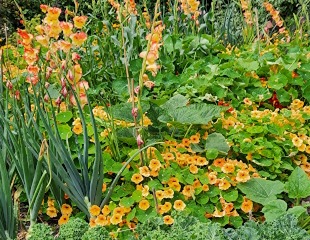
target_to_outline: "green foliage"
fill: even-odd
[[[259,240],[263,239],[274,240],[278,239],[293,240],[306,240],[310,239],[310,235],[303,229],[298,226],[298,221],[296,217],[292,215],[287,214],[274,221],[264,223],[260,224],[250,221],[246,223],[241,227],[235,230],[231,229],[224,229],[225,239],[230,240],[240,240],[238,239],[247,240]]]
[[[52,236],[53,232],[51,228],[51,227],[46,224],[42,223],[36,223],[30,228],[27,235],[27,239],[30,240],[39,240],[41,239],[52,240],[55,238]]]
[[[83,220],[79,218],[70,218],[68,222],[67,223],[60,226],[58,240],[81,240],[83,236],[87,231],[89,227],[89,225]]]
[[[177,214],[172,214],[174,221],[173,225],[170,227],[164,224],[162,218],[154,218],[150,219],[144,223],[137,226],[136,231],[138,234],[139,239],[143,240],[160,239],[166,240],[173,239],[187,240],[188,239],[197,239],[204,240],[202,239],[217,240],[224,240],[223,235],[221,228],[219,224],[211,223],[210,222],[206,223],[201,222],[196,218],[192,216],[179,214],[175,213]]]
[[[111,236],[110,238],[109,233],[104,227],[100,226],[95,226],[97,227],[90,228],[83,234],[82,239],[83,240],[100,240],[111,239]]]
[[[221,228],[219,224],[215,223],[202,223],[195,217],[183,215],[174,215],[174,224],[170,227],[164,224],[161,218],[153,218],[144,223],[137,226],[136,231],[138,234],[138,239],[149,240],[162,239],[166,240],[171,239],[189,239],[228,240],[259,240],[263,239],[274,240],[278,239],[295,240],[306,240],[310,239],[310,235],[303,229],[298,226],[298,221],[296,217],[290,214],[287,214],[274,221],[262,223],[258,223],[251,221],[247,222],[242,226],[236,229],[228,228]]]

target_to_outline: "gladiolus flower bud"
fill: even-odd
[[[13,86],[13,84],[9,81],[7,81],[6,86],[9,90],[12,90]]]
[[[66,83],[65,78],[61,78],[61,85],[63,89],[66,85]]]
[[[136,139],[137,140],[137,144],[139,147],[143,145],[144,143],[140,134],[139,133]]]
[[[67,76],[70,81],[73,81],[74,79],[74,78],[73,74],[71,70],[70,71],[69,69],[68,74]]]
[[[49,95],[47,93],[44,97],[44,101],[47,102],[49,101]]]
[[[15,99],[20,100],[20,92],[21,91],[17,90],[15,92]]]
[[[135,94],[137,94],[138,95],[140,90],[140,86],[137,86],[134,90]]]
[[[45,88],[48,89],[50,85],[50,83],[46,82],[45,83]]]
[[[68,92],[66,88],[67,87],[63,87],[61,91],[61,93],[65,98],[68,94]]]
[[[59,96],[56,100],[55,102],[57,106],[61,106],[60,105],[62,101],[61,102],[61,97]]]
[[[46,75],[46,79],[49,79],[52,73],[53,69],[49,67],[47,67]]]
[[[138,115],[138,108],[133,108],[132,111],[132,115],[135,119]]]

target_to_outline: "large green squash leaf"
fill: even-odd
[[[278,199],[270,202],[266,205],[264,207],[262,210],[266,219],[266,221],[272,221],[285,214],[286,212],[287,207],[287,203],[285,201]]]
[[[205,149],[215,149],[222,153],[226,153],[228,152],[230,147],[229,147],[228,143],[227,143],[225,138],[222,134],[218,133],[211,133],[206,140],[205,147]]]
[[[290,176],[289,175],[288,181],[285,186],[285,188],[288,192],[288,196],[293,199],[298,198],[298,199],[303,198],[310,196],[310,181],[307,175],[300,167],[296,167]]]
[[[282,182],[278,181],[272,181],[259,178],[254,178],[247,181],[249,182],[238,184],[237,186],[248,198],[255,202],[265,205],[272,201],[277,199],[276,195],[284,191],[284,185]]]

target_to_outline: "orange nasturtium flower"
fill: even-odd
[[[62,225],[68,222],[69,220],[69,216],[67,215],[62,215],[58,221],[58,225]]]
[[[61,211],[62,215],[66,215],[70,216],[72,212],[72,207],[68,204],[63,204],[61,208]]]
[[[145,199],[143,201],[142,199],[139,203],[139,208],[142,210],[147,210],[150,206],[149,201]]]
[[[98,216],[99,215],[101,210],[99,206],[95,205],[92,205],[89,209],[90,214],[93,216]]]
[[[95,221],[96,225],[104,226],[107,225],[108,222],[106,218],[103,214],[99,214],[101,215],[98,215]]]
[[[152,159],[149,164],[149,168],[152,170],[156,171],[160,169],[161,165],[160,161],[156,159]]]
[[[222,190],[226,190],[230,188],[231,186],[231,184],[224,178],[222,179],[220,179],[219,182],[219,189]]]
[[[241,206],[241,210],[246,213],[250,213],[248,212],[252,211],[253,207],[253,202],[251,200],[244,197],[244,198],[243,202]]]
[[[46,214],[51,218],[57,217],[57,209],[53,206],[51,206],[46,209]]]
[[[173,224],[174,220],[170,215],[167,215],[163,217],[163,220],[166,225],[170,225]]]
[[[106,216],[111,212],[108,205],[105,205],[102,209],[102,214]]]
[[[245,170],[239,170],[237,174],[236,179],[238,182],[247,182],[250,178],[250,176],[249,171]]]
[[[182,200],[177,200],[174,202],[174,206],[173,206],[175,210],[182,211],[185,209],[186,205]]]
[[[116,225],[122,222],[122,215],[120,214],[115,214],[111,217],[110,222],[114,225]]]
[[[144,180],[142,179],[144,179],[142,175],[138,173],[136,173],[132,175],[131,180],[133,182],[136,184],[138,184]]]

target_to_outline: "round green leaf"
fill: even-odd
[[[56,119],[58,122],[65,123],[69,121],[71,118],[72,120],[73,115],[71,111],[67,111],[65,112],[61,112],[56,115]]]
[[[62,124],[57,126],[61,139],[66,140],[66,139],[71,137],[72,136],[72,132],[70,126],[67,124]]]
[[[206,152],[206,158],[210,160],[216,159],[218,155],[218,153],[219,153],[217,149],[215,149],[211,148],[213,149],[208,149]]]

